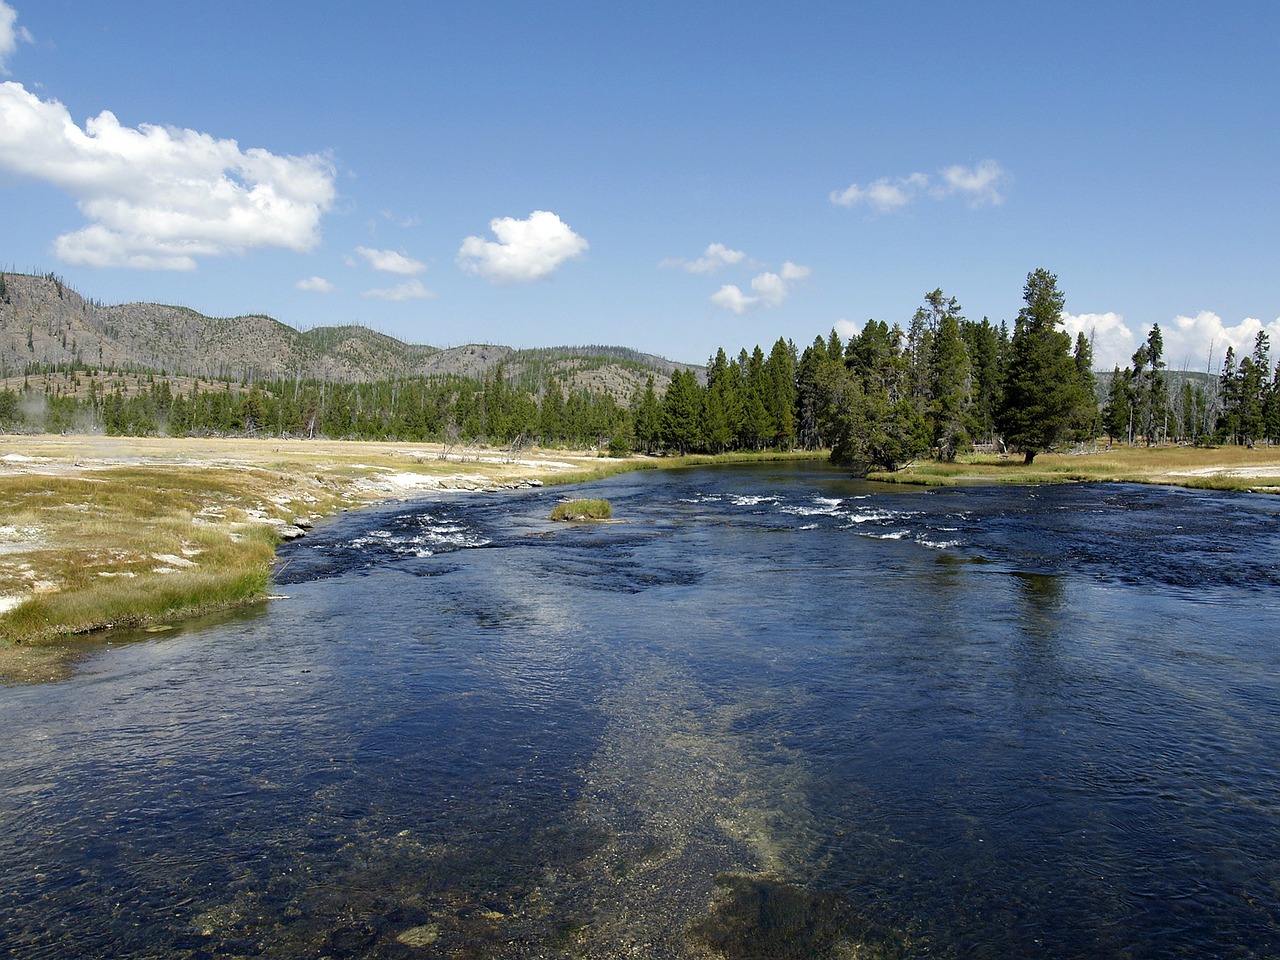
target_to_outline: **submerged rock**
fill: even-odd
[[[411,947],[423,947],[431,945],[438,940],[440,932],[437,924],[431,923],[413,927],[403,932],[396,937],[397,941]]]

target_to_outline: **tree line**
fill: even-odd
[[[55,390],[46,379],[45,391],[0,389],[0,431],[97,432],[122,436],[170,435],[175,436],[227,435],[410,441],[486,441],[504,444],[537,440],[549,446],[594,446],[624,432],[629,412],[608,393],[546,382],[538,395],[509,381],[501,365],[479,378],[456,375],[392,378],[363,383],[336,383],[313,380],[280,379],[254,382],[193,383],[187,391],[175,390],[170,377],[151,375],[141,390],[122,376],[100,378],[87,372],[73,374],[74,390]]]
[[[958,302],[938,289],[928,293],[905,328],[872,319],[846,341],[834,330],[801,350],[780,337],[766,354],[760,346],[731,355],[721,348],[709,359],[704,376],[678,368],[662,390],[653,376],[624,403],[602,389],[572,388],[544,375],[512,381],[501,363],[482,376],[397,377],[361,384],[292,379],[191,386],[186,392],[174,390],[167,377],[149,377],[147,389],[127,391],[118,380],[90,378],[87,392],[0,391],[0,430],[97,431],[120,435],[249,435],[513,444],[605,448],[616,454],[830,449],[834,461],[863,469],[894,469],[925,456],[949,461],[977,446],[1018,452],[1029,464],[1038,453],[1105,435],[1132,443],[1174,440],[1249,443],[1280,438],[1280,368],[1269,378],[1269,343],[1260,333],[1253,354],[1238,361],[1229,350],[1216,390],[1188,382],[1172,397],[1168,388],[1160,329],[1156,325],[1127,368],[1113,373],[1100,409],[1090,342],[1082,333],[1073,340],[1061,325],[1065,299],[1054,275],[1041,268],[1029,273],[1014,326],[966,319]]]
[[[1270,342],[1265,330],[1257,333],[1252,353],[1238,360],[1233,347],[1228,346],[1219,376],[1199,384],[1184,376],[1179,379],[1177,389],[1170,389],[1171,376],[1163,358],[1163,338],[1158,323],[1132,356],[1130,365],[1112,373],[1103,409],[1103,429],[1109,438],[1155,445],[1163,442],[1224,443],[1252,446],[1260,442],[1280,442],[1280,363],[1273,370],[1270,365]]]
[[[1059,326],[1064,301],[1053,274],[1039,269],[1028,276],[1024,306],[1011,334],[1006,325],[965,319],[958,301],[937,289],[928,294],[906,328],[872,320],[845,342],[836,331],[818,338],[800,354],[791,342],[777,340],[767,358],[759,347],[730,361],[722,349],[709,361],[705,387],[687,374],[675,376],[660,404],[649,390],[633,406],[635,438],[642,448],[716,452],[737,449],[781,448],[830,449],[835,462],[866,468],[894,469],[926,455],[949,461],[980,443],[1002,445],[1022,453],[1027,460],[1064,442],[1096,436],[1098,416],[1090,344],[1082,335],[1074,342]]]

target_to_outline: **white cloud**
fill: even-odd
[[[505,217],[492,219],[489,225],[497,241],[488,241],[478,236],[469,236],[463,241],[457,256],[458,265],[465,271],[485,277],[497,284],[532,282],[548,276],[567,260],[579,257],[589,248],[587,241],[571,229],[554,213],[539,210],[532,212],[526,221]]]
[[[431,299],[437,295],[427,288],[417,279],[413,279],[391,288],[372,289],[364,292],[363,296],[393,302],[402,302],[417,299]]]
[[[33,38],[26,28],[17,26],[17,12],[3,0],[0,0],[0,73],[8,74],[8,60],[16,52],[19,41],[33,43]]]
[[[401,228],[407,229],[421,225],[421,218],[410,215],[406,216],[396,214],[390,211],[382,210],[381,214],[382,220],[392,223]]]
[[[1210,311],[1202,311],[1193,316],[1180,315],[1160,324],[1164,361],[1168,369],[1219,373],[1227,347],[1231,346],[1238,358],[1251,354],[1258,332],[1265,330],[1273,346],[1280,344],[1280,318],[1265,325],[1258,318],[1246,318],[1234,325],[1227,325],[1219,315]],[[1139,345],[1146,342],[1153,325],[1147,323],[1135,330],[1117,312],[1074,315],[1063,313],[1063,325],[1073,338],[1081,332],[1094,341],[1094,369],[1107,370],[1129,367]]]
[[[788,297],[790,292],[789,283],[807,277],[811,272],[809,267],[787,262],[783,265],[781,274],[763,271],[751,280],[751,294],[745,294],[738,285],[725,284],[709,299],[716,305],[741,315],[754,306],[777,307]]]
[[[379,250],[361,246],[356,248],[356,252],[367,261],[370,266],[377,270],[401,275],[410,276],[420,273],[426,269],[425,265],[398,252],[390,250]]]
[[[312,276],[297,283],[295,288],[301,291],[314,292],[325,294],[332,292],[334,288],[333,284],[324,278],[317,276]]]
[[[319,243],[319,221],[335,199],[332,163],[320,156],[279,156],[258,148],[243,150],[233,141],[194,131],[146,124],[133,128],[123,127],[109,110],[87,120],[83,130],[74,123],[61,102],[40,100],[18,83],[0,83],[0,168],[49,182],[70,194],[91,223],[81,230],[58,237],[53,247],[62,260],[75,264],[181,270],[195,270],[197,257],[240,253],[255,247],[280,247],[304,252]]]
[[[921,173],[914,173],[897,179],[882,178],[864,187],[855,183],[841,191],[833,191],[830,195],[831,202],[837,205],[851,208],[863,203],[880,213],[892,212],[905,206],[929,185],[929,177]]]
[[[777,306],[785,300],[789,292],[786,281],[776,273],[767,272],[757,275],[751,282],[751,287],[760,303],[769,307]]]
[[[924,194],[940,200],[952,196],[961,196],[967,199],[971,206],[1000,205],[1004,200],[999,188],[1007,179],[1007,174],[995,160],[986,160],[974,167],[955,165],[947,167],[934,176],[918,172],[896,178],[882,178],[864,186],[855,183],[840,191],[832,191],[828,197],[833,204],[850,208],[864,204],[876,213],[892,213],[910,204]]]
[[[710,243],[701,257],[693,262],[680,258],[672,258],[664,260],[658,265],[662,267],[673,267],[683,269],[691,273],[700,274],[711,273],[722,267],[735,265],[745,260],[746,254],[742,251],[731,249],[720,243]]]
[[[1202,311],[1193,316],[1177,315],[1170,323],[1160,325],[1166,361],[1172,369],[1207,370],[1212,373],[1220,373],[1223,359],[1228,345],[1233,348],[1237,360],[1252,354],[1258,332],[1265,331],[1272,347],[1272,357],[1274,361],[1276,347],[1280,345],[1280,318],[1265,324],[1259,318],[1246,318],[1234,325],[1228,326],[1219,315],[1209,311]]]
[[[1008,178],[999,164],[992,160],[986,160],[974,167],[968,168],[958,165],[948,167],[939,172],[944,184],[935,189],[935,195],[941,197],[960,195],[968,199],[972,206],[991,205],[1002,205],[1005,197],[999,192],[999,187]]]
[[[730,310],[736,314],[741,315],[756,302],[756,298],[745,295],[737,285],[725,284],[709,299],[716,305]]]
[[[846,342],[850,339],[859,335],[865,324],[859,324],[842,317],[834,323],[833,328]]]
[[[1107,313],[1061,314],[1064,327],[1074,341],[1081,332],[1092,341],[1094,368],[1109,371],[1118,366],[1123,368],[1129,364],[1131,357],[1137,346],[1136,334],[1125,322],[1123,316],[1114,312]]]

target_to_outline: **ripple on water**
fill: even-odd
[[[21,957],[138,956],[390,957],[1025,956],[1269,956],[1277,940],[1280,785],[1275,507],[1262,500],[1116,488],[967,489],[934,493],[875,487],[826,470],[775,467],[620,478],[593,486],[627,523],[587,529],[552,528],[539,494],[399,505],[348,515],[281,549],[281,582],[293,582],[292,599],[136,644],[104,643],[76,675],[46,688],[0,688],[0,941]]]

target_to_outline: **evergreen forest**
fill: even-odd
[[[601,449],[615,455],[745,451],[830,449],[833,461],[859,469],[893,470],[920,458],[952,459],[975,448],[1021,454],[1028,463],[1039,453],[1097,441],[1136,443],[1271,443],[1280,440],[1280,367],[1271,368],[1267,335],[1260,332],[1251,354],[1239,358],[1229,349],[1218,377],[1176,377],[1166,369],[1159,326],[1154,327],[1127,367],[1096,379],[1090,342],[1082,333],[1073,340],[1061,326],[1064,297],[1053,274],[1039,268],[1028,275],[1014,326],[964,318],[960,303],[939,289],[928,293],[905,327],[872,319],[846,341],[834,330],[802,348],[781,337],[768,349],[717,350],[702,374],[684,368],[649,380],[628,399],[598,388],[572,387],[536,371],[512,379],[501,362],[480,376],[400,376],[356,384],[306,379],[214,381],[156,373],[35,365],[0,391],[0,432],[98,432],[114,435],[311,437]]]

